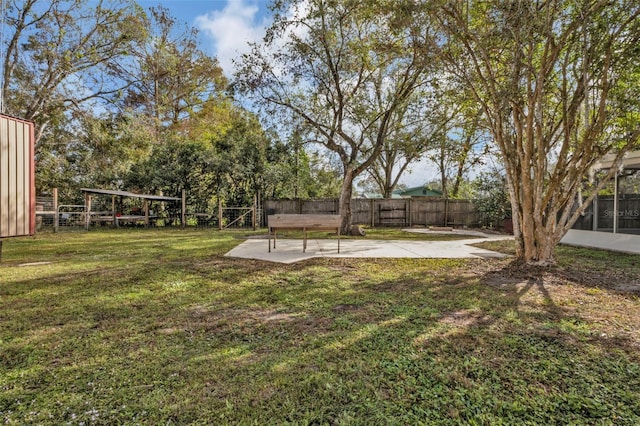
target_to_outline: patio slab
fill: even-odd
[[[387,240],[353,239],[343,239],[340,243],[340,253],[337,252],[337,239],[309,239],[306,252],[302,253],[302,239],[278,239],[276,249],[268,250],[268,243],[266,239],[250,239],[237,246],[225,255],[229,257],[256,259],[289,264],[316,257],[353,258],[501,258],[507,256],[500,253],[471,246],[470,244],[482,242],[492,239],[514,238],[509,236],[490,236],[479,233],[469,234],[469,239],[452,241]],[[406,230],[410,232],[422,232],[435,233],[427,230]]]

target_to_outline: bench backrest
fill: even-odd
[[[277,214],[268,216],[268,227],[294,227],[303,228],[336,227],[340,227],[342,219],[340,215],[312,214]]]

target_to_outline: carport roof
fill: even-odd
[[[626,169],[640,169],[640,151],[631,151],[624,154],[621,166]],[[615,154],[607,154],[600,161],[596,163],[594,167],[596,170],[603,169],[609,169],[613,164],[615,160],[616,156]]]
[[[160,196],[156,195],[146,194],[140,194],[127,191],[100,189],[85,188],[81,188],[82,192],[90,194],[95,194],[117,196],[121,196],[134,198],[138,198],[147,200],[160,201],[181,201],[181,198],[175,197]]]

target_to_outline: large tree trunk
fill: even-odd
[[[511,202],[513,227],[516,244],[516,256],[519,260],[529,264],[544,265],[554,264],[555,249],[565,233],[567,228],[573,223],[568,217],[558,222],[557,218],[563,210],[560,206],[554,203],[545,203],[544,198],[538,194],[546,194],[545,191],[553,191],[553,189],[545,188],[534,179],[525,179],[525,174],[519,174],[516,182],[511,173],[507,172],[509,192]],[[570,198],[564,202],[564,208],[571,210],[574,201]],[[511,171],[518,169],[519,163],[506,162]],[[535,177],[540,173],[534,173]]]
[[[539,242],[539,237],[544,235],[542,223],[534,212],[540,207],[537,203],[533,195],[536,191],[535,184],[531,178],[527,178],[526,173],[532,173],[528,168],[523,173],[522,158],[516,153],[509,155],[505,155],[507,182],[512,210],[513,229],[515,240],[516,258],[526,263],[537,264],[553,264],[554,247],[548,247],[548,240],[544,238]]]
[[[344,235],[348,235],[351,229],[352,217],[351,204],[353,181],[355,177],[354,168],[351,166],[345,166],[344,178],[339,199],[339,213],[342,218],[341,233]]]
[[[389,164],[385,169],[384,184],[383,194],[383,198],[392,198],[394,185],[392,182],[392,168],[393,164]]]
[[[549,230],[545,227],[531,230],[526,227],[517,230],[514,224],[514,232],[516,244],[516,255],[517,259],[526,263],[545,266],[555,264],[555,249],[559,242],[557,237],[557,233]],[[516,216],[514,215],[513,219],[516,224]],[[518,220],[523,220],[522,215]]]
[[[516,258],[519,260],[529,264],[544,265],[550,265],[555,263],[555,248],[559,241],[556,236],[557,234],[546,227],[539,227],[532,225],[533,221],[525,217],[520,211],[518,214],[514,214],[512,218],[514,226],[514,232],[516,247]]]

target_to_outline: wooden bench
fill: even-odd
[[[278,230],[302,230],[303,234],[303,253],[306,252],[307,242],[307,231],[326,230],[336,230],[338,238],[338,254],[340,251],[340,231],[342,220],[341,216],[337,215],[301,214],[276,214],[268,216],[269,252],[271,252],[271,235],[273,231],[273,248],[276,249],[276,236]]]

